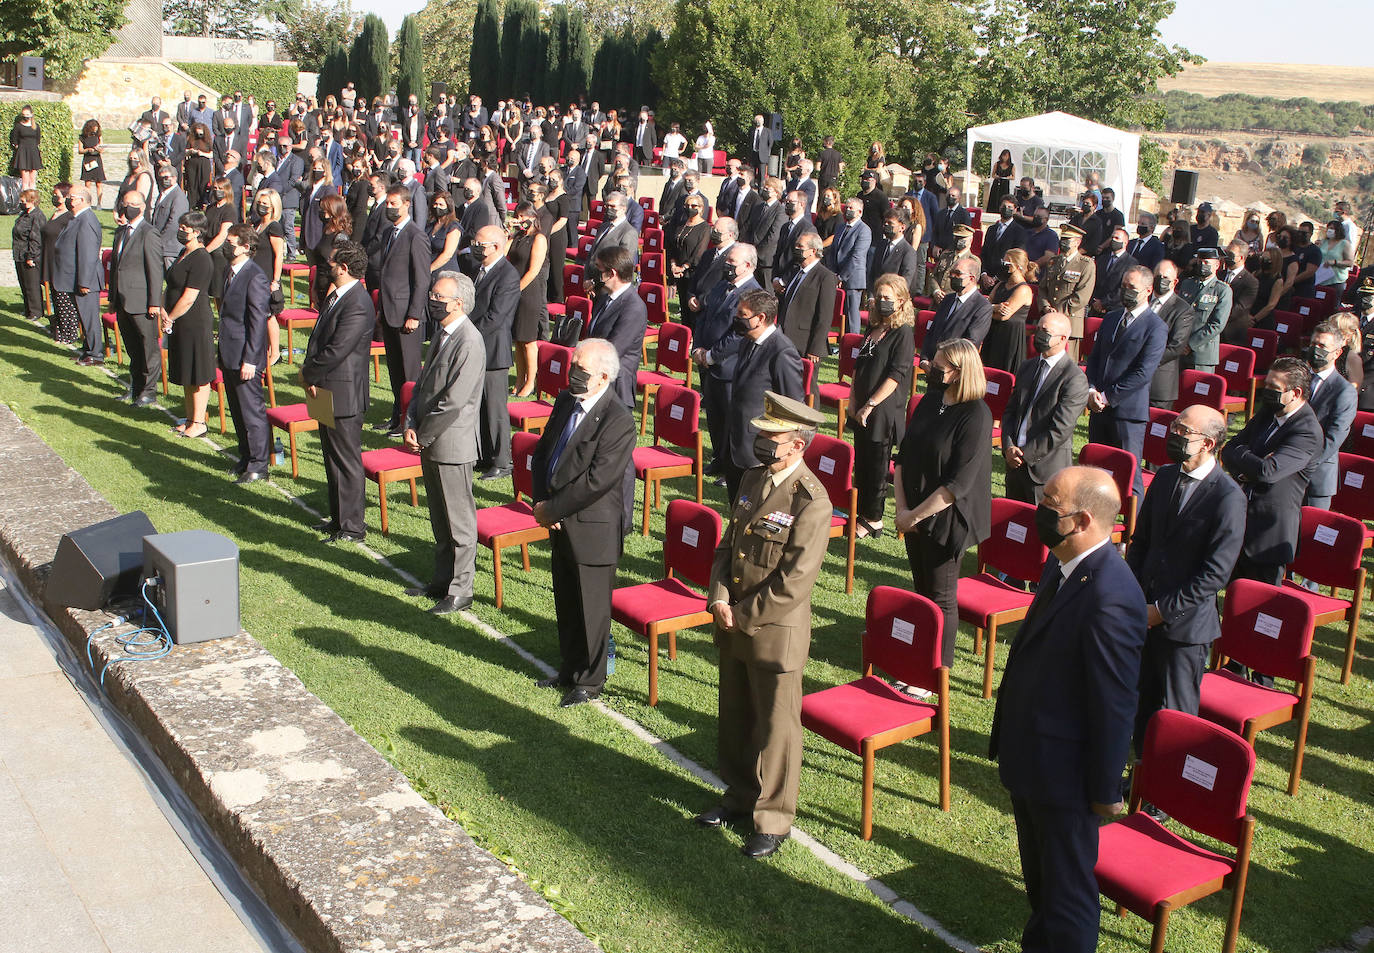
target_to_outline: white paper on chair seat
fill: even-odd
[[[829,456],[824,456],[819,459],[818,467],[823,474],[833,475],[835,471],[835,460]]]
[[[1351,471],[1346,473],[1344,480],[1345,485],[1350,486],[1356,489],[1361,489],[1364,481],[1364,475],[1360,473]]]
[[[1210,391],[1210,383],[1205,381],[1199,381],[1195,383],[1195,393],[1202,395],[1207,395]]]
[[[561,372],[561,362],[556,360],[551,360],[549,366],[550,372],[556,374]]]
[[[906,644],[913,644],[914,638],[914,624],[899,618],[894,618],[892,626],[892,636],[893,638]]]
[[[1368,438],[1374,438],[1374,424],[1367,424],[1363,426],[1362,432],[1362,436]]]
[[[860,349],[856,347],[851,349],[851,359],[856,359],[859,355]]]
[[[1152,437],[1157,437],[1162,438],[1167,437],[1167,427],[1165,424],[1156,422],[1150,425],[1150,433]]]
[[[1300,307],[1299,312],[1301,315],[1306,316],[1310,315],[1310,306],[1304,305]]]
[[[531,454],[527,456],[526,466],[527,470],[532,470],[533,466],[533,455]]]
[[[1016,543],[1023,543],[1027,537],[1027,528],[1023,525],[1015,522],[1007,524],[1006,537]]]
[[[987,393],[995,395],[999,394],[1000,390],[1000,383],[995,381],[986,381],[986,387]]]
[[[1255,348],[1261,348],[1265,345],[1263,339],[1254,338],[1256,339],[1252,339],[1251,346]]]
[[[1204,788],[1209,791],[1213,791],[1218,771],[1217,767],[1190,755],[1186,755],[1182,773],[1182,777]]]
[[[1323,525],[1317,527],[1314,533],[1314,540],[1319,543],[1330,546],[1336,542],[1339,536],[1338,532],[1334,527]]]
[[[670,417],[674,420],[682,420],[684,416],[684,407],[681,405],[674,405],[670,407]]]
[[[1283,334],[1287,333],[1290,327],[1286,324],[1280,324],[1276,325],[1275,329],[1278,333]]]
[[[679,349],[680,341],[676,339],[668,341],[668,350],[671,352],[677,352]]]
[[[1226,371],[1229,373],[1235,373],[1239,371],[1239,363],[1235,361],[1226,361],[1224,366]]]
[[[1262,612],[1257,614],[1254,629],[1255,632],[1270,638],[1278,639],[1281,631],[1281,621],[1277,618]]]
[[[691,547],[697,547],[699,540],[699,531],[691,527],[683,527],[682,532],[682,543]]]

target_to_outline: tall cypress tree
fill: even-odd
[[[399,108],[403,109],[410,95],[416,95],[423,106],[425,99],[423,90],[424,82],[421,55],[421,44],[418,23],[413,15],[409,15],[404,18],[397,43],[398,51],[398,66],[395,84]]]
[[[390,49],[387,28],[381,18],[373,13],[365,17],[361,31],[354,42],[349,57],[349,73],[361,98],[370,104],[373,98],[388,91]]]
[[[469,80],[470,92],[481,97],[485,103],[493,103],[500,97],[501,57],[501,24],[496,0],[480,0],[475,15],[469,65]]]
[[[519,96],[528,92],[537,104],[544,90],[545,60],[545,36],[542,28],[537,0],[519,0],[520,8],[520,56],[523,62],[525,81],[516,91]]]
[[[503,17],[500,42],[500,64],[501,70],[500,81],[504,86],[499,95],[504,96],[520,96],[524,93],[521,87],[527,80],[528,71],[521,58],[520,46],[523,15],[521,9],[523,0],[507,0]]]
[[[590,37],[583,14],[581,10],[573,10],[568,17],[567,59],[564,65],[562,80],[563,93],[572,102],[578,95],[589,93],[593,72],[593,62]]]
[[[326,96],[332,94],[337,97],[347,81],[348,69],[348,52],[336,40],[330,46],[325,55],[317,78],[316,101],[322,104]]]
[[[547,37],[544,80],[541,98],[545,103],[555,101],[566,102],[570,94],[564,83],[564,75],[568,57],[568,10],[565,5],[559,4],[553,8],[546,34]]]

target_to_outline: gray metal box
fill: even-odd
[[[159,576],[163,585],[151,596],[175,643],[184,644],[237,635],[240,631],[239,556],[237,545],[223,536],[200,529],[173,533],[151,535],[144,537],[144,578]]]

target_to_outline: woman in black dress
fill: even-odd
[[[429,237],[432,260],[430,272],[436,274],[445,270],[451,270],[455,267],[453,263],[462,235],[452,197],[447,190],[436,192],[429,202],[426,229]]]
[[[258,241],[253,261],[261,268],[268,279],[270,292],[269,307],[271,315],[278,315],[285,309],[285,302],[280,283],[282,267],[285,261],[285,234],[282,222],[282,212],[280,194],[273,188],[261,188],[254,194],[254,206],[258,216],[256,228]],[[268,321],[269,365],[277,363],[280,359],[279,337],[280,327],[276,320]]]
[[[151,206],[152,200],[154,177],[146,153],[141,149],[132,149],[129,154],[128,163],[128,173],[120,185],[117,195],[116,205],[122,204],[125,196],[131,192],[138,192],[145,199],[145,206]]]
[[[38,207],[38,194],[35,190],[27,189],[20,192],[21,208],[13,223],[11,233],[13,261],[21,289],[21,297],[26,318],[35,323],[40,323],[44,312],[41,286],[44,263],[43,246],[43,230],[47,220]]]
[[[942,343],[932,361],[930,386],[906,430],[895,466],[896,528],[905,534],[905,544],[912,571],[914,591],[931,599],[943,612],[942,665],[952,667],[958,621],[956,588],[963,552],[990,535],[992,413],[984,400],[986,380],[976,346],[965,338]]]
[[[1003,149],[992,169],[992,178],[989,189],[986,205],[986,211],[995,212],[999,210],[1001,200],[1011,192],[1015,169],[1010,150]]]
[[[317,261],[312,286],[312,306],[317,312],[322,310],[332,284],[327,263],[331,260],[335,243],[350,238],[352,221],[348,212],[346,200],[337,194],[328,194],[320,202],[320,213],[323,227],[320,242],[316,250]]]
[[[104,150],[101,125],[97,119],[93,118],[84,123],[80,136],[80,150],[82,155],[80,180],[90,185],[94,190],[96,200],[95,205],[99,207],[101,200],[102,186],[106,179],[102,154]]]
[[[549,221],[549,228],[546,234],[548,241],[548,272],[547,297],[549,301],[560,302],[564,301],[563,268],[566,261],[569,242],[569,234],[575,227],[580,208],[574,209],[574,200],[565,189],[563,172],[555,167],[548,175],[543,207]]]
[[[548,240],[539,231],[537,214],[532,204],[523,201],[516,209],[511,225],[512,239],[505,255],[521,276],[520,282],[521,294],[512,330],[517,376],[516,397],[528,397],[534,392],[537,363],[537,342],[547,336],[547,300]]]
[[[80,333],[80,319],[73,300],[69,296],[54,293],[52,287],[55,244],[58,236],[70,219],[71,213],[66,209],[65,202],[71,188],[70,183],[60,182],[54,188],[52,196],[53,213],[42,229],[43,252],[42,275],[43,281],[48,287],[48,296],[53,310],[51,330],[54,339],[60,343],[71,343],[77,339]]]
[[[44,167],[41,154],[41,129],[30,106],[24,105],[15,119],[9,137],[13,169],[20,175],[22,189],[36,188],[38,173]]]
[[[705,200],[698,193],[687,197],[684,203],[687,213],[687,220],[675,231],[670,233],[665,245],[670,282],[676,287],[680,307],[685,311],[685,303],[690,295],[690,289],[696,270],[708,248],[710,235],[710,225],[705,219]]]
[[[993,305],[991,325],[982,346],[983,367],[992,367],[1014,373],[1026,356],[1026,324],[1033,298],[1031,284],[1037,280],[1038,266],[1029,260],[1023,249],[1013,248],[1003,254],[1000,265],[999,281],[992,291],[990,300]]]
[[[214,180],[211,195],[212,203],[205,211],[208,239],[204,249],[210,253],[213,267],[211,295],[217,299],[223,296],[224,277],[229,265],[228,249],[225,244],[229,228],[241,221],[238,203],[234,199],[232,186],[227,178],[221,177]]]
[[[164,301],[166,308],[161,321],[162,329],[167,335],[168,380],[184,388],[185,419],[173,429],[180,437],[199,437],[207,433],[206,416],[209,388],[215,377],[216,363],[210,295],[214,269],[210,254],[204,247],[208,235],[208,222],[204,213],[190,210],[180,218],[177,228],[183,250],[166,272]]]
[[[843,221],[842,214],[842,203],[838,190],[832,187],[828,187],[821,193],[818,205],[818,213],[815,225],[825,247],[829,247],[838,225]]]
[[[208,202],[210,186],[213,178],[213,145],[210,133],[203,123],[197,123],[192,126],[183,161],[182,182],[189,206],[193,209],[203,209]]]
[[[857,492],[858,536],[882,536],[891,452],[904,430],[906,401],[913,369],[915,312],[904,277],[887,273],[875,280],[873,309],[869,315],[869,331],[860,348],[853,373],[848,422],[852,432],[855,453],[854,482]]]

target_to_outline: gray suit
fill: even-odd
[[[54,245],[52,287],[55,293],[69,295],[78,313],[85,340],[84,356],[103,359],[104,351],[98,292],[103,286],[103,269],[101,259],[101,226],[94,212],[87,209],[69,219],[60,232]],[[89,289],[85,295],[78,293],[81,288]]]
[[[1323,445],[1314,459],[1309,484],[1306,491],[1305,505],[1328,509],[1332,497],[1338,488],[1338,454],[1350,431],[1357,408],[1356,388],[1337,371],[1333,371],[1318,385],[1314,374],[1314,387],[1309,402],[1323,432]]]
[[[436,541],[434,571],[428,586],[435,597],[450,596],[462,602],[472,597],[476,544],[476,512],[473,491],[473,466],[478,456],[479,412],[485,375],[485,349],[480,332],[464,317],[451,332],[436,331],[410,403],[405,428],[415,431],[421,448],[421,463],[432,530]]]
[[[602,250],[614,247],[624,247],[633,257],[637,257],[638,245],[638,234],[627,218],[623,218],[608,226],[604,224],[588,250],[587,265],[592,265],[597,254]]]
[[[149,217],[149,222],[161,237],[161,250],[164,261],[164,266],[168,266],[179,255],[181,248],[177,235],[177,225],[182,215],[189,211],[188,199],[184,191],[178,186],[174,186],[161,194],[150,213],[145,212]]]
[[[133,398],[156,395],[156,380],[154,370],[160,365],[160,329],[157,321],[149,316],[149,309],[163,305],[164,268],[160,236],[141,215],[135,227],[125,226],[118,231],[113,244],[110,263],[109,300],[115,313],[119,329],[129,353],[132,393]]]

